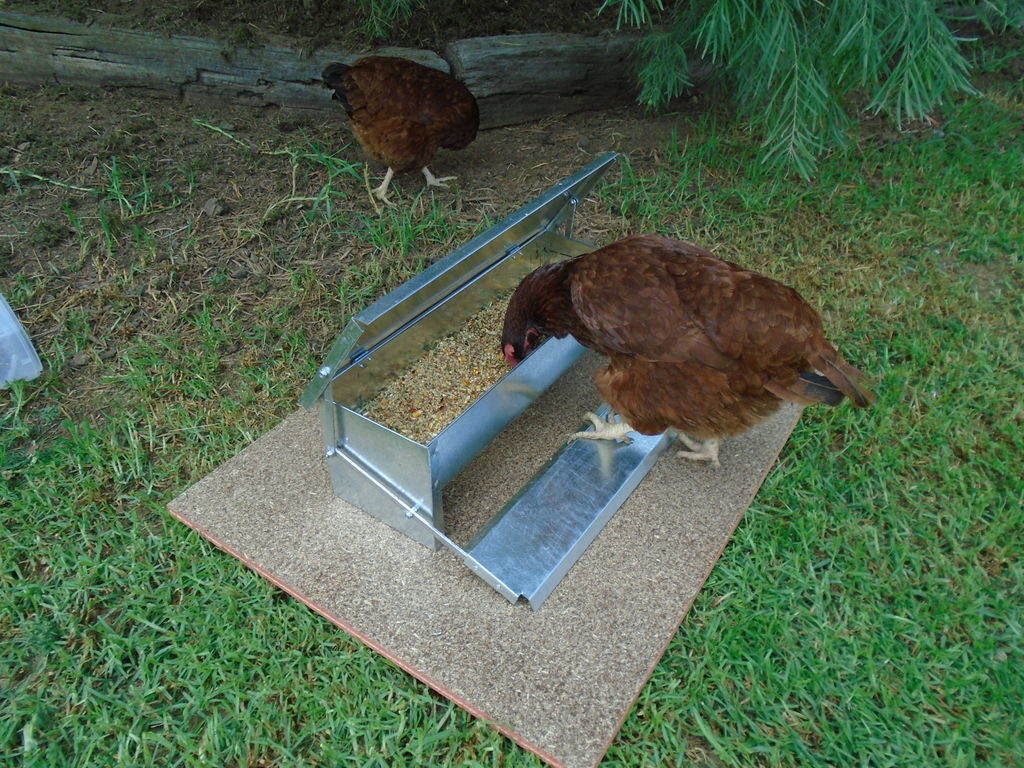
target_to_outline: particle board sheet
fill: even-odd
[[[513,606],[472,573],[447,550],[432,552],[333,495],[325,464],[317,415],[300,410],[170,503],[175,516],[352,635],[552,765],[585,768],[598,764],[797,421],[800,409],[788,407],[749,434],[723,442],[720,470],[678,459],[671,448],[651,470],[537,613],[523,601]],[[588,354],[454,479],[444,493],[449,535],[465,543],[580,425],[582,411],[597,404],[590,375],[597,362]]]

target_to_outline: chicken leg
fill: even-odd
[[[427,166],[421,170],[424,176],[428,187],[433,186],[444,187],[448,186],[443,182],[445,182],[458,178],[455,176],[440,177],[440,178],[434,176]]]
[[[390,202],[387,198],[387,189],[394,175],[394,170],[390,167],[388,167],[385,177],[380,185],[372,190],[371,193],[374,197],[381,201],[386,203]]]
[[[626,422],[615,422],[603,420],[591,411],[584,414],[594,425],[594,431],[583,431],[572,434],[568,440],[572,441],[578,439],[609,440],[622,440],[629,445],[633,440],[625,435],[634,429]]]
[[[716,438],[710,438],[702,442],[694,439],[682,433],[677,433],[678,439],[691,450],[685,451],[678,451],[676,456],[698,461],[709,461],[713,467],[720,467],[718,455],[719,451],[720,440]]]
[[[377,187],[371,190],[371,194],[379,200],[385,203],[390,203],[387,197],[387,191],[390,183],[394,175],[394,170],[389,166],[381,184]],[[427,186],[447,187],[444,182],[458,178],[455,176],[451,176],[438,178],[433,175],[427,167],[423,167],[422,171],[426,180]]]

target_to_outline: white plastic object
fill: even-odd
[[[23,379],[30,380],[38,376],[42,369],[40,360],[30,339],[5,298],[0,293],[0,387],[7,388],[10,381]]]

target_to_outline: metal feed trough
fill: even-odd
[[[475,573],[512,603],[524,596],[536,611],[641,479],[667,444],[666,437],[637,436],[630,445],[619,444],[610,456],[591,441],[577,441],[564,446],[528,484],[518,491],[465,549],[445,535],[442,490],[484,448],[577,360],[584,349],[571,338],[546,341],[481,395],[430,441],[422,444],[363,415],[359,410],[381,387],[417,359],[424,348],[452,331],[494,298],[508,293],[535,267],[593,250],[593,246],[571,238],[572,219],[578,204],[617,157],[612,152],[595,161],[351,318],[300,401],[308,409],[319,403],[329,471],[336,494],[426,546],[450,548]],[[479,352],[499,354],[496,348]]]

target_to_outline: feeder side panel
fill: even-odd
[[[328,457],[334,489],[336,494],[409,536],[432,548],[436,546],[432,536],[405,514],[411,508],[417,508],[439,528],[443,529],[443,516],[440,509],[435,509],[428,456],[426,447],[400,435],[340,405],[335,405],[338,414],[339,436],[335,452]]]

